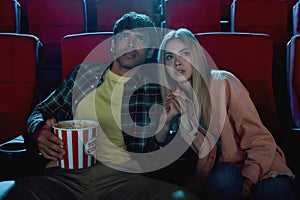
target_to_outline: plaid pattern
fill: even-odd
[[[128,151],[135,152],[141,152],[152,151],[158,148],[157,146],[152,144],[153,140],[151,136],[155,131],[156,124],[160,114],[158,107],[154,107],[150,110],[151,106],[162,103],[160,92],[160,86],[157,84],[149,83],[150,79],[147,78],[138,73],[124,85],[124,92],[122,101],[121,120],[124,140]],[[32,134],[44,121],[51,118],[55,118],[59,121],[65,120],[69,120],[73,118],[73,114],[79,102],[89,93],[103,83],[103,75],[109,67],[109,64],[91,63],[83,63],[75,68],[66,78],[58,88],[43,101],[36,106],[28,119],[27,124],[28,132]]]

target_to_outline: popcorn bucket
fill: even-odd
[[[63,121],[59,122],[59,126],[53,127],[54,131],[54,134],[58,136],[64,143],[63,147],[66,152],[66,154],[61,161],[57,161],[57,165],[62,168],[69,169],[77,169],[86,168],[96,164],[96,147],[99,128],[98,122],[89,120],[69,120],[67,121]]]

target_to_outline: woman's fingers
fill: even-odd
[[[180,95],[175,95],[171,94],[173,95],[169,95],[166,100],[164,104],[164,108],[165,107],[167,111],[171,109],[175,109],[177,112],[181,114],[186,112],[187,108],[187,103],[185,99],[185,98]]]

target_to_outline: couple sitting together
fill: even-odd
[[[122,16],[114,25],[111,47],[115,60],[110,63],[84,63],[74,68],[58,88],[34,108],[28,120],[28,133],[36,143],[38,149],[45,158],[53,162],[61,160],[68,153],[64,148],[64,143],[53,132],[52,126],[57,126],[60,121],[76,119],[85,120],[96,120],[100,126],[96,153],[97,163],[91,167],[80,169],[66,169],[55,166],[46,168],[43,176],[17,178],[14,186],[4,199],[99,199],[105,200],[140,199],[166,200],[171,199],[281,199],[292,199],[292,182],[294,175],[288,167],[283,153],[270,132],[262,123],[248,92],[239,80],[230,72],[219,70],[191,32],[187,29],[165,30],[163,37],[151,19],[147,15],[131,12]]]

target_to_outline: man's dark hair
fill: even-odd
[[[133,29],[138,28],[150,27],[155,28],[155,24],[150,17],[144,14],[140,14],[135,12],[130,12],[125,14],[121,17],[121,18],[117,20],[115,24],[114,23],[113,34],[115,35],[126,29],[129,30]]]

